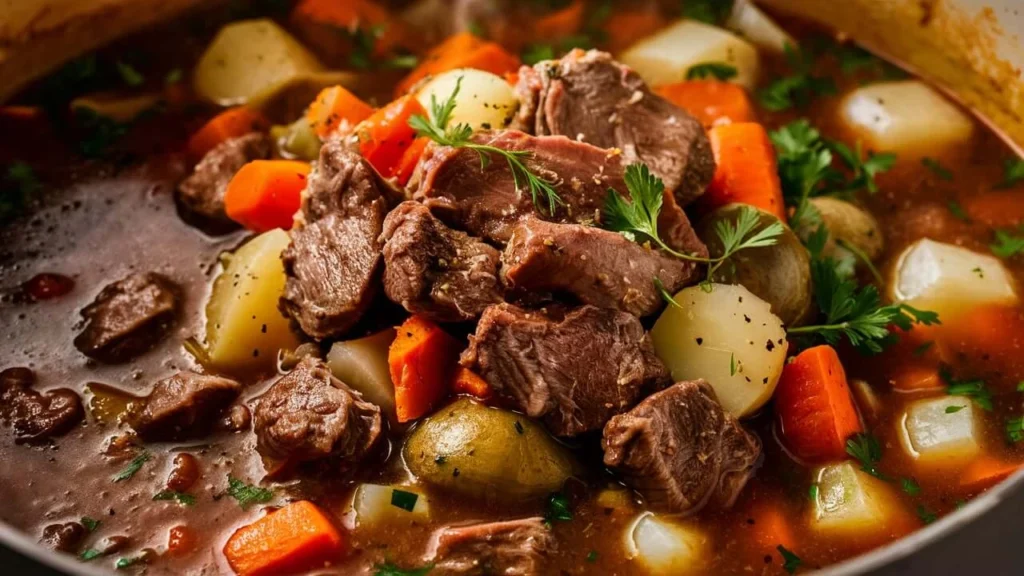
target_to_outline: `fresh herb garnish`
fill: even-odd
[[[915,357],[921,357],[934,345],[934,341],[926,341],[915,348],[911,354]]]
[[[902,478],[901,481],[902,490],[906,493],[911,496],[917,496],[921,491],[920,486],[913,479],[909,478]]]
[[[846,452],[860,463],[861,470],[880,479],[887,479],[878,469],[876,465],[880,462],[882,455],[881,445],[875,437],[865,433],[859,433],[846,440]]]
[[[986,411],[993,411],[993,404],[991,391],[987,388],[984,381],[980,379],[962,380],[955,380],[947,369],[944,368],[940,370],[940,376],[947,384],[947,394],[966,397],[972,400],[981,408]]]
[[[1016,390],[1019,392],[1024,392],[1024,380],[1021,381],[1017,383]]]
[[[550,495],[547,502],[547,511],[545,515],[545,522],[549,525],[556,521],[571,521],[573,517],[568,498],[562,494],[557,492]]]
[[[730,375],[733,376],[736,374],[737,368],[735,357],[735,353],[732,353],[730,359]]]
[[[788,574],[794,574],[803,563],[803,561],[797,555],[780,544],[777,549],[784,562],[783,567]]]
[[[803,53],[788,43],[785,47],[786,59],[792,71],[791,75],[781,77],[759,92],[759,99],[763,107],[771,111],[783,111],[794,107],[805,108],[814,95],[827,95],[836,93],[836,87],[834,81],[830,78],[816,76],[811,71],[813,63],[813,56]]]
[[[1024,159],[1015,158],[1007,160],[1004,164],[1004,179],[995,187],[1000,188],[1008,188],[1013,186],[1024,179]]]
[[[145,77],[136,69],[128,63],[121,61],[116,61],[116,68],[123,82],[130,87],[139,87],[145,83]]]
[[[956,218],[962,221],[967,222],[971,222],[970,218],[965,211],[961,205],[956,201],[951,201],[947,203],[947,207],[951,214]]]
[[[88,562],[105,554],[99,550],[90,548],[85,550],[79,555],[79,559],[84,562]]]
[[[391,505],[410,512],[414,509],[419,498],[419,495],[415,493],[397,489],[393,489],[391,497]]]
[[[660,293],[663,300],[667,303],[677,308],[682,309],[682,306],[674,299],[673,295],[669,293],[662,282],[659,277],[655,277],[653,280],[655,286]]]
[[[140,556],[130,557],[125,557],[119,558],[115,565],[116,569],[120,570],[125,569],[137,564],[146,562],[146,557],[141,555]]]
[[[1012,418],[1007,420],[1005,427],[1008,440],[1012,443],[1018,443],[1024,440],[1024,417],[1018,417],[1016,418]]]
[[[152,499],[155,501],[175,501],[179,504],[185,506],[191,506],[195,504],[196,500],[195,496],[186,493],[170,490],[163,490],[154,495]]]
[[[853,150],[839,141],[832,141],[828,144],[841,160],[853,173],[853,178],[838,190],[846,193],[864,189],[873,194],[879,192],[875,179],[877,175],[892,168],[896,160],[896,155],[892,153],[869,153],[864,160],[859,142]]]
[[[246,508],[250,505],[256,503],[266,503],[273,499],[273,493],[271,490],[247,484],[240,480],[233,477],[229,476],[228,480],[229,484],[227,494],[234,498],[242,508]]]
[[[810,499],[813,501],[817,500],[819,493],[819,487],[817,483],[811,483],[808,494]]]
[[[585,560],[589,563],[594,563],[597,561],[598,557],[598,552],[595,550],[591,550],[588,554]]]
[[[737,67],[721,62],[707,62],[694,65],[687,69],[686,78],[688,80],[712,78],[722,81],[730,80],[738,75]]]
[[[82,517],[80,522],[85,528],[89,532],[94,532],[98,528],[101,523],[101,521],[94,519],[90,517]]]
[[[921,521],[925,524],[931,524],[937,520],[937,514],[926,508],[923,504],[919,504],[916,509],[917,515]]]
[[[548,215],[554,215],[558,206],[564,204],[554,187],[555,183],[542,178],[534,173],[523,163],[523,159],[532,155],[530,151],[523,150],[509,151],[494,146],[478,144],[470,140],[473,132],[472,127],[466,124],[449,125],[452,115],[457,103],[457,96],[461,89],[462,78],[460,76],[452,93],[443,103],[439,103],[434,95],[431,96],[431,110],[428,118],[418,114],[411,117],[408,123],[416,131],[418,136],[426,137],[441,145],[457,148],[465,148],[475,151],[479,156],[482,168],[486,168],[493,154],[503,157],[507,162],[513,176],[516,188],[520,189],[524,181],[531,194],[534,206],[543,211],[540,196],[546,199]]]
[[[953,414],[958,412],[967,407],[966,405],[957,405],[953,406],[947,406],[944,412],[947,414]]]
[[[923,157],[921,160],[921,164],[932,172],[936,176],[942,180],[947,181],[951,181],[953,178],[953,174],[950,170],[946,168],[936,159],[928,157]]]
[[[710,291],[713,275],[722,264],[735,253],[747,249],[774,245],[784,229],[780,222],[775,222],[757,231],[760,219],[756,210],[749,207],[742,207],[735,222],[722,220],[715,223],[715,231],[722,245],[722,255],[712,258],[707,258],[681,253],[669,247],[659,236],[657,220],[662,207],[665,190],[663,181],[652,173],[644,163],[633,163],[626,168],[624,179],[632,201],[627,201],[617,190],[609,189],[603,212],[603,224],[606,229],[620,233],[628,239],[635,242],[651,241],[667,253],[684,260],[709,264],[707,276],[701,286]],[[659,286],[665,295],[664,286]]]
[[[184,74],[183,70],[180,68],[174,68],[167,73],[164,80],[165,84],[170,85],[176,84],[182,81]]]
[[[995,242],[989,246],[993,254],[1002,259],[1008,259],[1019,254],[1024,253],[1024,227],[1021,227],[1019,234],[1015,234],[1014,231],[1006,230],[995,230]]]
[[[374,576],[425,576],[435,567],[431,564],[420,568],[408,569],[403,569],[392,563],[385,563],[383,564],[378,564],[374,566]]]
[[[386,29],[386,25],[378,24],[367,28],[359,27],[345,31],[349,36],[352,46],[349,58],[349,62],[352,67],[361,70],[367,70],[372,66],[374,53],[378,39],[382,36]]]
[[[113,482],[121,482],[131,479],[143,466],[147,462],[153,457],[149,452],[144,451],[136,456],[126,467],[115,476],[113,478]]]
[[[555,59],[556,55],[556,50],[554,46],[550,44],[537,43],[526,46],[522,51],[520,55],[523,64],[530,66],[534,65],[542,61]]]
[[[732,10],[733,6],[733,0],[687,0],[683,3],[682,12],[683,17],[713,25],[719,25],[725,22]]]
[[[855,281],[840,277],[830,259],[811,261],[811,268],[816,303],[825,315],[824,324],[791,328],[787,332],[797,335],[804,334],[817,336],[833,346],[844,337],[855,347],[865,353],[877,353],[892,342],[891,326],[895,326],[904,331],[910,330],[914,324],[934,325],[939,323],[938,315],[933,312],[920,310],[905,304],[895,304],[882,306],[877,288],[871,284],[859,289]]]

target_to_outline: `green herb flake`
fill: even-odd
[[[393,489],[391,497],[391,505],[409,512],[413,511],[419,498],[419,494],[398,489]]]
[[[794,553],[780,544],[776,548],[783,560],[783,569],[789,574],[794,574],[803,563],[802,559]]]
[[[103,553],[99,550],[90,548],[85,550],[79,555],[79,559],[84,562],[90,561],[103,555]]]
[[[192,506],[195,504],[196,500],[195,496],[181,492],[169,490],[163,490],[154,495],[152,499],[155,501],[174,501],[183,506]]]
[[[659,292],[662,298],[666,303],[679,309],[682,309],[682,307],[667,290],[659,277],[655,277],[653,280],[655,286]]]
[[[374,576],[426,576],[435,567],[431,564],[420,568],[408,569],[403,569],[392,563],[379,564],[374,566]]]
[[[1024,417],[1009,418],[1005,425],[1006,435],[1010,443],[1015,444],[1024,440]]]
[[[1019,254],[1024,253],[1024,227],[1016,231],[1012,230],[995,230],[995,242],[989,246],[995,256],[1004,259],[1008,259]]]
[[[550,525],[556,521],[571,521],[573,516],[568,499],[565,495],[557,492],[549,496],[547,504],[547,511],[545,515],[545,522]]]
[[[530,44],[524,48],[520,55],[523,64],[530,66],[534,65],[542,61],[556,59],[556,50],[554,46],[550,44]]]
[[[955,396],[961,396],[966,397],[972,400],[982,409],[989,412],[993,410],[993,400],[991,391],[989,391],[984,381],[980,379],[962,380],[958,380],[954,379],[948,370],[944,368],[940,371],[940,376],[947,384],[947,394]]]
[[[116,61],[116,68],[123,82],[130,87],[139,87],[145,83],[145,78],[141,73],[128,63],[121,61]]]
[[[94,519],[90,517],[82,517],[80,522],[85,528],[89,532],[95,532],[101,523],[101,521]]]
[[[936,521],[938,517],[936,513],[930,510],[922,504],[919,504],[916,509],[916,513],[919,519],[925,524],[930,524]]]
[[[1004,164],[1004,178],[997,186],[997,188],[1008,188],[1013,186],[1024,179],[1024,159],[1015,158],[1007,160]]]
[[[887,479],[878,469],[877,465],[880,461],[882,457],[882,453],[881,446],[875,437],[865,433],[858,433],[846,441],[846,452],[860,463],[861,470],[880,479]]]
[[[32,195],[36,193],[41,187],[33,168],[24,162],[15,162],[7,166],[4,176],[0,180],[0,224],[10,221],[22,213]]]
[[[808,492],[810,500],[817,501],[820,489],[817,483],[811,483],[810,487]]]
[[[401,70],[410,70],[414,68],[419,64],[419,60],[417,56],[413,54],[403,54],[399,55],[396,55],[385,62],[385,66],[390,69]]]
[[[1016,389],[1019,393],[1020,392],[1024,393],[1024,380],[1021,381],[1017,383]]]
[[[731,65],[721,62],[707,62],[694,65],[687,70],[686,79],[690,80],[712,78],[721,81],[726,81],[736,77],[738,74],[737,68]]]
[[[166,85],[172,85],[181,82],[184,76],[184,71],[180,68],[174,68],[167,73],[164,80]]]
[[[920,495],[921,489],[918,483],[914,480],[910,478],[901,478],[901,487],[904,492],[911,496],[915,496]]]
[[[788,43],[785,47],[786,58],[792,71],[791,75],[781,77],[759,92],[758,97],[762,106],[771,111],[783,111],[794,107],[805,108],[815,95],[830,95],[836,93],[836,86],[834,81],[830,78],[816,76],[812,74],[811,69],[813,62],[813,57],[798,50]]]
[[[914,349],[912,353],[913,357],[921,357],[929,350],[934,346],[934,341],[926,341],[921,344]]]
[[[732,10],[733,0],[687,0],[683,3],[682,10],[683,17],[713,25],[720,25],[724,23]]]
[[[144,451],[136,456],[123,470],[113,477],[113,482],[120,482],[129,480],[142,468],[145,463],[152,459],[152,455],[148,452]]]
[[[121,570],[126,569],[140,563],[145,563],[147,557],[143,556],[136,556],[134,557],[125,557],[119,558],[115,565],[116,569]]]
[[[945,181],[953,181],[953,173],[945,167],[936,159],[928,157],[923,157],[921,160],[921,164],[932,172],[938,178]]]
[[[734,353],[732,353],[730,359],[730,375],[733,376],[735,375],[737,371],[737,367]]]
[[[969,222],[971,221],[969,217],[961,205],[956,201],[951,201],[947,203],[948,209],[954,217],[964,222]]]
[[[595,550],[591,550],[586,557],[586,561],[589,563],[596,563],[598,559],[598,552]]]
[[[958,412],[962,410],[968,406],[964,405],[957,405],[955,406],[948,406],[944,409],[946,414],[953,414]]]
[[[247,484],[239,479],[229,476],[228,480],[229,484],[227,494],[236,500],[242,508],[246,508],[251,505],[257,503],[265,503],[271,501],[274,495],[271,490]]]

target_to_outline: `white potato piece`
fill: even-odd
[[[679,306],[669,305],[653,326],[651,335],[656,352],[670,370],[675,381],[704,379],[713,387],[723,409],[738,417],[749,415],[761,407],[773,394],[784,366],[788,344],[781,320],[771,312],[770,305],[739,285],[713,284],[713,289],[709,292],[698,286],[687,287],[674,296]]]
[[[899,439],[905,451],[919,463],[934,468],[960,467],[967,464],[979,455],[981,450],[975,405],[970,398],[959,396],[944,396],[912,402],[897,421]]]
[[[475,130],[498,129],[506,127],[511,121],[520,103],[511,85],[504,79],[494,74],[484,71],[472,69],[456,69],[438,75],[422,86],[415,97],[426,110],[431,110],[432,97],[438,102],[445,102],[454,91],[461,78],[460,90],[456,98],[456,105],[450,121],[450,125],[461,124],[468,124]]]
[[[1015,304],[1018,300],[1013,279],[1000,261],[993,256],[979,253],[957,246],[924,238],[907,247],[897,260],[893,278],[889,285],[893,301],[907,304],[919,309],[938,312],[940,320],[946,320],[968,312],[974,307],[984,304]]]
[[[395,337],[395,329],[388,329],[363,338],[334,343],[327,356],[327,363],[336,377],[361,393],[365,399],[379,406],[390,419],[395,420],[395,394],[388,363],[388,354],[389,348]]]
[[[316,57],[278,24],[268,19],[233,22],[223,27],[202,55],[194,70],[193,86],[197,94],[214,103],[225,106],[257,103],[276,91],[303,78],[322,73],[326,70]]]
[[[216,280],[206,310],[207,324],[205,358],[200,359],[212,367],[225,371],[268,367],[276,364],[279,350],[295,348],[300,342],[291,329],[289,321],[278,309],[278,302],[284,290],[286,278],[280,255],[291,240],[284,230],[276,229],[255,237],[226,258],[224,270]]]
[[[351,506],[356,526],[375,525],[398,521],[419,521],[424,522],[430,520],[430,510],[428,498],[421,492],[410,487],[369,484],[361,484],[354,491]]]
[[[638,563],[650,574],[685,574],[698,571],[702,566],[708,544],[708,537],[694,526],[656,516],[650,512],[641,513],[625,530],[625,546],[627,558]]]
[[[842,463],[824,466],[818,470],[815,481],[818,487],[811,513],[810,525],[814,531],[832,536],[847,537],[882,537],[907,520],[907,513],[888,484],[856,468],[854,463],[847,461]]]
[[[797,41],[761,10],[749,0],[735,0],[732,10],[725,24],[727,28],[736,32],[760,48],[780,54],[784,53],[786,45],[798,47]]]
[[[695,65],[712,62],[725,63],[736,68],[737,76],[729,80],[751,90],[756,84],[759,72],[759,58],[756,48],[746,41],[723,29],[692,20],[682,20],[635,44],[620,55],[619,60],[636,71],[651,87],[684,81],[688,70]]]
[[[845,96],[839,107],[840,122],[858,139],[862,139],[869,149],[896,153],[898,157],[917,163],[922,156],[946,156],[964,148],[971,140],[975,125],[967,114],[929,86],[917,80],[871,84],[854,90]]]

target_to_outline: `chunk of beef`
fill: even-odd
[[[0,374],[0,419],[12,427],[17,442],[37,442],[61,435],[69,431],[84,418],[84,410],[78,394],[72,390],[64,388],[51,390],[41,393],[33,389],[36,379],[35,373],[28,368],[16,367],[3,370]]]
[[[557,207],[554,217],[548,213],[548,204],[542,193],[538,199],[544,210],[535,208],[529,189],[517,187],[516,180],[507,163],[495,158],[482,168],[480,158],[473,150],[430,145],[427,149],[412,182],[418,187],[414,196],[450,225],[487,241],[503,245],[511,238],[513,226],[524,216],[534,216],[550,221],[591,225],[600,223],[609,187],[629,198],[618,153],[558,136],[533,137],[515,130],[492,133],[479,133],[472,138],[477,142],[506,150],[528,152],[529,156],[522,161],[537,174],[555,183],[554,187],[565,205]],[[687,217],[671,195],[666,195],[658,223],[661,236],[670,247],[680,251],[706,256],[707,250],[693,230]]]
[[[515,520],[459,526],[446,526],[436,531],[433,537],[433,543],[424,561],[435,566],[432,572],[441,575],[474,575],[537,576],[542,574],[547,556],[556,551],[557,543],[552,533],[540,517]]]
[[[363,400],[361,395],[333,376],[325,362],[315,358],[304,358],[292,372],[280,378],[258,401],[253,416],[258,450],[261,455],[278,462],[298,463],[332,457],[345,469],[353,468],[370,453],[382,435],[382,420],[380,410],[376,405]]]
[[[157,273],[132,274],[132,275],[104,287],[95,300],[80,312],[86,322],[84,328],[74,340],[75,346],[85,355],[105,363],[119,363],[127,361],[151,348],[168,333],[177,318],[179,305],[178,288],[171,280]]]
[[[662,309],[663,301],[655,279],[659,279],[666,290],[673,294],[682,287],[695,281],[699,274],[696,264],[676,258],[629,240],[620,234],[596,228],[572,224],[557,224],[526,217],[514,227],[512,237],[502,256],[502,280],[512,290],[530,292],[542,291],[571,295],[583,303],[606,308],[615,308],[643,318]]]
[[[734,417],[722,409],[711,386],[702,380],[678,383],[649,397],[627,413],[611,418],[603,432],[604,462],[624,475],[628,484],[641,493],[653,508],[680,513],[695,513],[710,502],[719,507],[731,507],[752,473],[761,453],[761,444],[757,437],[747,432]]]
[[[362,317],[378,292],[382,258],[380,238],[388,206],[383,190],[387,187],[368,163],[357,154],[347,149],[341,139],[331,139],[323,146],[318,164],[310,174],[304,195],[300,222],[290,231],[291,243],[281,255],[288,280],[280,304],[283,312],[295,319],[302,330],[311,337],[321,339],[342,335]]]
[[[385,221],[381,239],[384,243],[384,290],[388,297],[412,313],[422,314],[440,322],[456,322],[477,319],[488,305],[503,302],[503,296],[497,273],[499,254],[495,248],[463,232],[450,229],[432,215],[427,207],[415,202],[405,202],[390,213]]]
[[[148,441],[164,441],[200,437],[209,432],[219,414],[240,394],[242,387],[238,382],[225,378],[188,372],[180,372],[172,377],[159,381],[145,400],[141,411],[130,419],[130,424],[140,437]]]
[[[486,309],[461,359],[461,364],[481,375],[502,399],[531,417],[542,419],[552,433],[561,436],[573,436],[599,429],[614,415],[628,410],[645,395],[670,383],[669,372],[655,354],[650,339],[636,317],[627,313],[587,305],[564,312],[556,309],[529,311],[510,304],[500,304]]]
[[[666,190],[674,191],[677,202],[683,207],[704,193],[714,174],[715,164],[710,143],[699,121],[685,111],[652,92],[635,72],[613,60],[609,54],[597,51],[574,50],[559,60],[545,61],[521,70],[516,91],[523,100],[518,126],[540,135],[563,135],[604,148],[614,148],[622,151],[620,159],[624,165],[641,161],[665,181]]]
[[[195,167],[192,174],[179,185],[177,192],[178,201],[186,208],[202,218],[219,223],[231,223],[225,212],[224,198],[227,187],[233,177],[244,165],[253,160],[270,158],[273,150],[273,142],[269,135],[259,132],[253,132],[242,136],[226,140],[208,152]]]
[[[89,532],[85,528],[80,522],[69,522],[60,524],[51,524],[44,527],[41,543],[57,551],[68,553],[75,553]]]

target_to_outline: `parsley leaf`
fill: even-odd
[[[733,7],[733,0],[686,0],[683,5],[682,10],[682,15],[686,18],[695,20],[713,25],[719,25],[725,22]]]
[[[956,201],[951,201],[947,203],[947,207],[954,217],[964,222],[971,222],[970,218],[965,211],[961,205]]]
[[[732,376],[736,374],[737,368],[735,357],[735,353],[732,353],[730,359],[730,375]]]
[[[133,459],[123,470],[113,477],[113,482],[121,482],[131,479],[143,466],[147,462],[153,457],[149,452],[142,452]]]
[[[771,111],[783,111],[794,107],[803,108],[807,106],[814,95],[827,95],[836,93],[836,86],[832,79],[813,75],[811,71],[813,58],[799,51],[788,43],[785,47],[786,58],[793,72],[791,76],[783,76],[758,93],[759,99],[763,107]]]
[[[928,157],[923,157],[921,160],[921,164],[932,172],[936,176],[942,180],[947,181],[953,181],[953,174],[950,170],[946,168],[936,159]]]
[[[99,550],[90,548],[85,550],[79,555],[79,559],[84,562],[87,562],[92,560],[103,555],[103,553]]]
[[[1012,443],[1018,443],[1024,440],[1024,417],[1013,418],[1008,419],[1005,425],[1006,432],[1008,440]]]
[[[786,203],[795,206],[796,210],[790,220],[793,227],[798,228],[803,220],[816,221],[817,215],[806,200],[818,193],[826,181],[838,179],[838,175],[832,167],[833,155],[818,131],[805,119],[800,119],[771,132],[769,136],[776,150],[777,156],[778,172]]]
[[[230,476],[228,477],[229,485],[227,494],[234,498],[242,508],[246,508],[250,505],[256,503],[266,503],[273,499],[273,491],[256,486],[249,485],[240,480]]]
[[[1000,188],[1007,188],[1016,185],[1019,181],[1024,180],[1024,159],[1016,158],[1007,160],[1004,164],[1004,179],[995,187]]]
[[[931,511],[922,504],[919,504],[916,509],[916,512],[920,520],[925,524],[931,524],[937,520],[937,514]]]
[[[995,242],[989,246],[993,254],[1002,259],[1007,259],[1019,254],[1024,253],[1024,229],[1021,229],[1021,235],[1015,235],[1013,231],[1003,230],[995,230]]]
[[[475,151],[479,156],[482,169],[490,163],[491,154],[499,155],[505,159],[512,173],[517,190],[521,189],[521,185],[524,181],[531,194],[534,206],[543,211],[540,201],[542,195],[546,198],[548,214],[554,216],[557,206],[565,204],[554,188],[554,183],[538,176],[523,163],[522,159],[531,155],[530,151],[510,151],[492,146],[475,143],[470,140],[473,132],[472,127],[466,124],[457,124],[449,127],[452,114],[457,104],[457,97],[461,89],[462,78],[460,76],[452,93],[443,103],[439,103],[434,95],[431,96],[431,110],[428,118],[418,114],[411,117],[407,123],[416,131],[418,136],[426,137],[441,145],[457,148],[465,148]]]
[[[817,500],[819,493],[819,487],[817,483],[812,483],[809,488],[808,494],[810,499],[813,501]]]
[[[546,60],[553,60],[556,56],[556,51],[554,46],[550,44],[539,44],[530,44],[523,49],[520,55],[523,64],[531,66]]]
[[[129,557],[125,557],[119,558],[115,565],[116,569],[120,570],[128,568],[139,563],[144,563],[147,557],[139,555],[141,556]]]
[[[179,504],[185,506],[191,506],[195,504],[196,500],[195,496],[186,493],[170,490],[163,490],[153,496],[152,500],[157,501],[175,501]]]
[[[703,79],[710,77],[722,81],[726,81],[739,75],[736,67],[722,62],[707,62],[705,63],[700,63],[690,67],[687,71],[686,76],[686,80]]]
[[[876,465],[880,462],[882,455],[881,445],[875,437],[865,433],[859,433],[846,440],[846,452],[860,463],[861,470],[880,479],[887,479],[878,469]]]
[[[419,495],[415,493],[397,489],[393,489],[391,497],[391,505],[410,512],[414,509],[419,498]]]
[[[550,525],[555,521],[571,521],[573,516],[568,499],[565,495],[557,492],[551,494],[548,499],[547,506],[547,511],[545,515],[545,522]]]
[[[352,44],[352,48],[349,58],[349,62],[355,69],[365,70],[369,69],[373,63],[373,58],[378,38],[382,36],[386,29],[383,23],[366,28],[358,27],[347,31]]]
[[[913,479],[909,478],[902,478],[901,481],[902,490],[906,493],[911,496],[916,496],[920,494],[921,490],[920,486]]]
[[[957,405],[953,406],[947,406],[944,411],[947,414],[953,414],[958,412],[967,407],[966,405]]]
[[[946,368],[940,371],[940,376],[947,384],[947,394],[966,397],[972,400],[981,408],[986,411],[993,411],[992,393],[987,388],[984,381],[980,379],[964,380],[955,380]]]
[[[139,87],[145,83],[145,78],[139,71],[129,64],[120,60],[116,62],[117,70],[123,82],[130,87]]]
[[[784,562],[783,567],[788,574],[794,574],[803,563],[803,561],[797,555],[780,544],[776,548],[780,554]]]
[[[875,154],[869,153],[866,159],[862,159],[862,153],[860,143],[853,149],[838,141],[834,141],[827,143],[841,160],[853,173],[853,178],[841,187],[841,192],[853,192],[864,188],[873,195],[879,191],[874,179],[877,174],[890,170],[896,162],[896,155],[892,153],[879,153]]]
[[[374,566],[374,576],[424,576],[430,572],[435,567],[431,564],[420,568],[410,569],[403,569],[392,563],[379,564]]]
[[[98,528],[101,523],[101,521],[94,519],[90,517],[81,517],[80,523],[85,527],[88,532],[94,532]]]
[[[660,293],[664,301],[669,304],[677,308],[681,309],[682,307],[667,290],[659,277],[655,277],[653,281],[656,287]]]
[[[182,81],[184,74],[183,70],[180,68],[174,68],[167,73],[164,80],[165,84],[170,85],[176,84]]]
[[[594,563],[597,561],[598,557],[598,552],[595,550],[591,550],[586,557],[586,561],[589,563]]]

